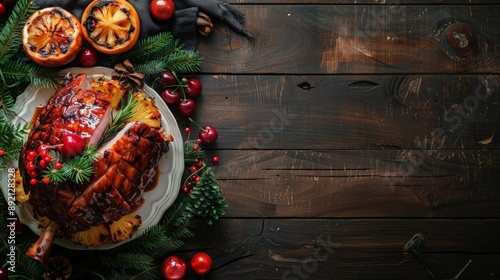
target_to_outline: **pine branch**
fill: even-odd
[[[202,59],[197,51],[195,52],[183,50],[178,50],[180,51],[175,52],[170,55],[165,57],[164,60],[166,64],[166,68],[172,71],[180,73],[191,73],[199,71],[201,65]]]
[[[0,65],[9,63],[9,61],[14,55],[18,53],[21,48],[22,44],[22,40],[21,31],[28,17],[40,8],[30,0],[19,0],[13,9],[9,18],[3,27],[0,32]]]
[[[154,259],[149,255],[145,253],[122,253],[115,256],[104,255],[100,257],[100,260],[103,265],[111,268],[115,268],[119,269],[124,268],[128,268],[140,270],[145,270],[149,269],[154,266]]]
[[[157,57],[164,56],[172,46],[176,46],[178,41],[179,40],[173,40],[173,35],[169,32],[163,32],[156,35],[145,38],[137,42],[132,49],[122,54],[115,55],[111,57],[107,64],[111,67],[118,63],[128,59],[132,60],[136,63],[140,63],[145,60],[149,60],[153,57]]]
[[[4,76],[7,81],[16,82],[26,82],[31,83],[35,85],[40,85],[47,88],[56,88],[59,86],[54,79],[58,76],[58,72],[56,68],[44,67],[39,65],[33,64],[27,64],[20,61],[12,61],[6,64],[1,65],[1,70]]]
[[[163,277],[158,266],[150,268],[150,269],[139,272],[131,277],[130,280],[153,280],[162,279]]]

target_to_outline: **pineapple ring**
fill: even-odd
[[[45,66],[54,67],[63,65],[72,61],[78,54],[82,45],[82,35],[81,26],[77,18],[69,12],[59,7],[49,7],[38,11],[29,17],[23,28],[22,39],[24,49],[29,58],[36,63]]]
[[[138,14],[131,4],[124,0],[93,0],[84,11],[81,20],[83,35],[86,40],[96,49],[101,52],[107,54],[116,54],[124,52],[133,47],[139,37],[140,29],[140,23]]]

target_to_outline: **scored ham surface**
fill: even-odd
[[[92,167],[94,171],[90,182],[79,185],[69,181],[58,185],[42,183],[39,179],[37,184],[30,184],[31,177],[26,167],[28,151],[36,151],[40,145],[54,146],[62,144],[62,136],[66,133],[71,133],[79,136],[88,144],[94,145],[98,143],[110,121],[110,97],[106,94],[92,90],[85,74],[78,74],[68,84],[57,91],[37,118],[20,155],[19,165],[25,191],[29,193],[29,201],[37,215],[46,216],[56,224],[47,229],[50,233],[44,233],[37,242],[39,246],[48,242],[40,240],[48,237],[53,238],[58,229],[65,233],[72,233],[105,223],[110,223],[129,213],[139,203],[146,188],[155,176],[155,168],[164,154],[168,151],[169,143],[173,138],[161,129],[153,128],[142,122],[129,123],[115,137],[99,149],[99,157]],[[37,255],[46,248],[38,247],[34,249]],[[43,262],[44,255],[34,258]],[[37,168],[38,175],[43,172]]]

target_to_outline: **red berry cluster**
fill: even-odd
[[[53,160],[52,156],[49,153],[49,146],[43,144],[39,145],[36,151],[32,150],[28,151],[26,157],[27,162],[25,166],[31,179],[30,179],[29,183],[32,185],[38,184],[39,180],[45,184],[50,184],[50,179],[45,177],[43,178],[38,174],[37,170],[42,170],[46,169]],[[58,161],[54,162],[54,167],[59,170],[62,167],[62,163]]]
[[[160,74],[157,80],[163,89],[161,95],[166,104],[173,106],[177,106],[178,112],[183,116],[190,117],[195,113],[197,106],[195,99],[202,93],[202,84],[198,79],[191,77],[183,77],[179,79],[175,72],[170,71],[166,71]]]
[[[189,169],[189,175],[186,180],[182,188],[182,191],[187,194],[189,194],[192,190],[195,185],[201,180],[200,176],[204,169],[206,165],[204,161],[203,162],[200,158],[196,158],[193,163],[193,164]],[[196,145],[193,145],[193,150],[195,151],[199,149],[198,145],[194,144]]]

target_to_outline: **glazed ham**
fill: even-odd
[[[98,143],[110,121],[110,97],[106,94],[92,90],[86,76],[81,74],[74,77],[68,84],[57,91],[37,118],[25,144],[21,152],[19,164],[25,190],[30,196],[29,201],[36,215],[48,217],[52,222],[28,252],[29,256],[43,262],[57,232],[70,233],[85,230],[104,223],[110,223],[129,213],[139,203],[146,188],[155,176],[155,168],[169,147],[169,142],[174,139],[161,129],[153,128],[142,122],[129,123],[112,139],[99,149],[99,158],[93,164],[94,172],[90,181],[81,185],[70,182],[58,185],[46,184],[38,180],[38,184],[30,184],[31,177],[26,167],[28,151],[36,151],[42,144],[52,147],[62,144],[62,136],[68,133],[79,135],[88,144],[94,145]]]

